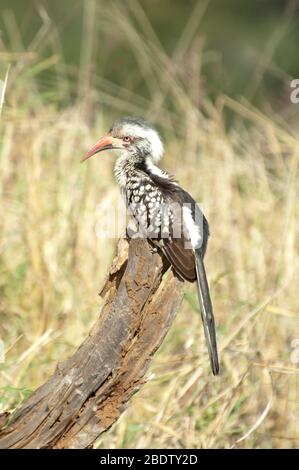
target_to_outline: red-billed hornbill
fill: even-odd
[[[122,193],[125,198],[127,207],[135,222],[133,232],[147,236],[154,245],[159,247],[177,274],[186,281],[192,282],[197,281],[197,288],[204,330],[213,374],[217,375],[219,371],[215,326],[212,306],[206,274],[203,260],[207,246],[209,231],[208,222],[193,198],[168,174],[156,166],[156,162],[161,158],[164,150],[159,134],[152,125],[139,118],[126,117],[118,120],[114,123],[108,133],[98,141],[84,157],[83,161],[102,151],[117,149],[119,156],[116,162],[114,173]]]

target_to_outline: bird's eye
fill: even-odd
[[[131,142],[132,140],[133,139],[129,136],[124,136],[123,139],[125,142]]]

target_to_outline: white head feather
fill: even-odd
[[[152,161],[156,163],[160,160],[164,152],[164,147],[159,134],[156,130],[150,127],[146,128],[142,126],[134,125],[129,123],[124,125],[122,129],[122,133],[129,135],[133,137],[141,137],[147,139],[151,146],[151,153]]]

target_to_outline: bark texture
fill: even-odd
[[[0,448],[87,448],[92,447],[96,439],[114,423],[125,409],[132,395],[137,392],[145,381],[144,377],[153,355],[161,344],[174,318],[182,299],[182,281],[170,270],[164,280],[163,275],[168,268],[160,254],[154,250],[145,239],[132,239],[129,245],[124,239],[119,242],[117,254],[101,294],[106,300],[98,319],[88,336],[73,355],[63,363],[58,364],[54,373],[10,418],[0,433]]]

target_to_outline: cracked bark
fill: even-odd
[[[57,366],[54,373],[11,417],[0,433],[0,448],[87,448],[92,447],[97,438],[114,423],[125,409],[130,399],[140,388],[145,381],[144,377],[153,355],[161,344],[173,321],[182,299],[182,282],[171,270],[162,278],[168,267],[159,253],[155,252],[147,241],[142,239],[132,239],[129,245],[123,239],[119,242],[117,255],[112,265],[106,282],[100,294],[105,296],[106,300],[99,317],[88,336],[71,357]]]

